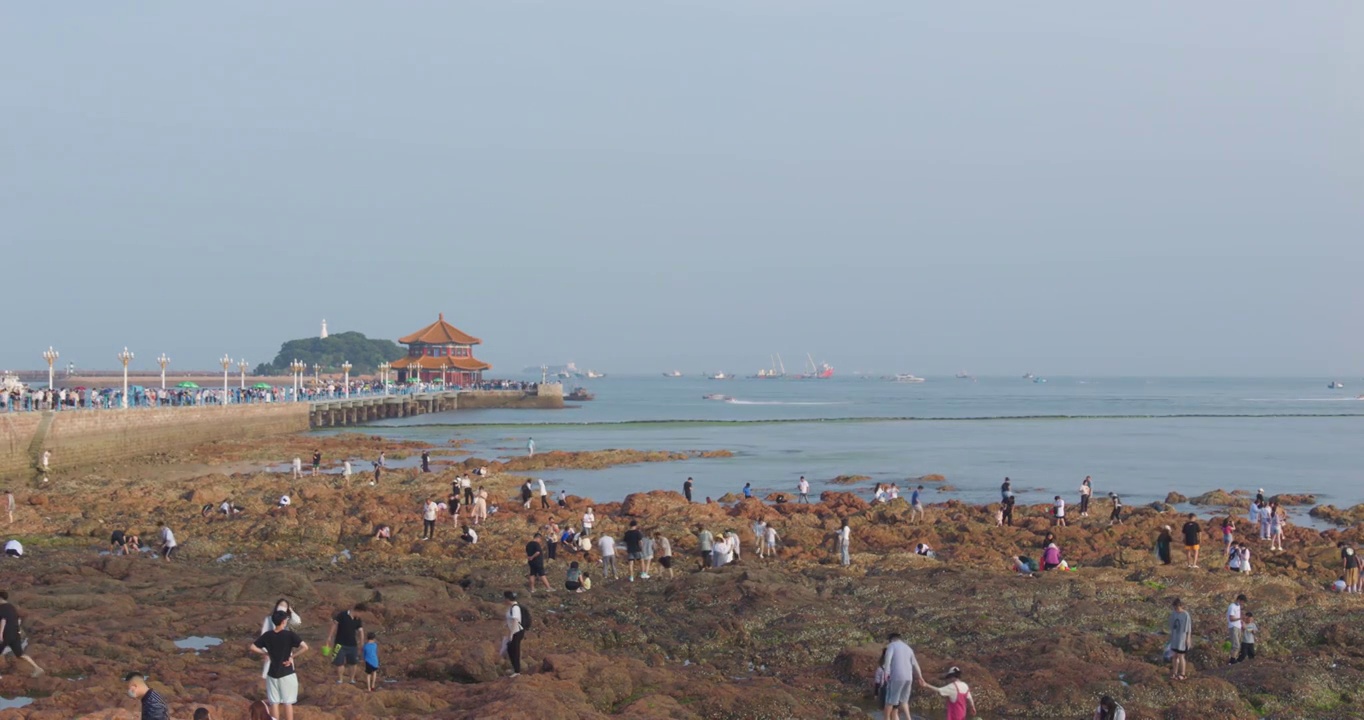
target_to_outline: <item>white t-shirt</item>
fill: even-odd
[[[539,479],[538,482],[539,488],[539,492],[540,496],[547,496],[547,491],[544,479]]]
[[[775,545],[778,536],[775,528],[769,525],[766,529],[765,535],[766,543],[769,545]]]
[[[432,521],[436,520],[437,510],[438,510],[437,505],[433,502],[429,502],[424,505],[423,514],[423,519],[427,521]]]
[[[808,494],[809,488],[809,482],[805,480],[801,480],[798,485],[799,491],[802,494]]]
[[[599,549],[603,557],[603,558],[615,555],[615,541],[610,535],[602,535],[598,542]]]
[[[342,473],[344,477],[350,477],[352,474],[352,467],[350,462],[351,461],[347,460],[343,462],[343,473]]]
[[[471,479],[467,476],[462,476],[460,479],[460,488],[465,489],[471,488]]]
[[[844,526],[838,531],[839,541],[844,545],[848,544],[850,540],[851,530],[849,526]]]
[[[1064,517],[1065,513],[1065,505],[1066,507],[1065,500],[1059,499],[1055,501],[1056,515],[1058,517]]]
[[[160,533],[161,539],[163,543],[166,547],[176,547],[177,543],[173,533],[169,527],[163,527]]]
[[[1080,494],[1083,496],[1087,496],[1091,495],[1092,491],[1092,487],[1087,484],[1082,484],[1080,488]]]
[[[595,516],[593,512],[588,512],[583,515],[583,524],[585,529],[592,527],[595,521]]]
[[[967,684],[959,680],[955,680],[947,686],[935,688],[938,694],[946,698],[948,704],[956,702],[959,695],[963,694],[969,699],[973,700],[969,687]]]
[[[1227,613],[1228,624],[1229,628],[1238,628],[1242,627],[1241,611],[1241,607],[1237,602],[1233,602],[1228,606]]]
[[[23,545],[17,540],[9,540],[4,544],[4,549],[7,553],[12,550],[21,555],[23,554]]]
[[[518,604],[513,604],[508,610],[505,616],[508,634],[514,634],[522,629],[522,617],[521,610]]]

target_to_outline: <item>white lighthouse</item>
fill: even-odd
[[[328,336],[327,323],[325,319],[322,319],[321,326],[320,339],[326,339]]]

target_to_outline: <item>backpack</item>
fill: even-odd
[[[532,617],[528,608],[523,605],[517,605],[520,609],[521,619],[521,626],[523,631],[530,629],[532,622]]]

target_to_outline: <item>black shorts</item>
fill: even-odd
[[[1187,652],[1187,650],[1179,650],[1171,648],[1171,652],[1178,655],[1185,655]]]
[[[371,665],[366,661],[364,664],[366,674],[373,674],[377,673],[379,667]]]
[[[658,559],[661,566],[665,569],[671,568],[672,564],[672,556],[665,556]]]
[[[345,665],[352,666],[359,663],[359,653],[357,647],[340,645],[333,657],[332,665],[337,666]]]
[[[536,561],[536,562],[528,562],[529,571],[530,575],[536,577],[542,577],[546,576],[546,571],[543,562]]]
[[[4,648],[8,648],[12,652],[16,658],[23,657],[24,654],[21,637],[15,636],[16,637],[6,639],[0,642],[0,653]]]

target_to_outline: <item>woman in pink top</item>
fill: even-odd
[[[1059,567],[1061,560],[1061,554],[1058,546],[1054,543],[1049,543],[1043,551],[1042,556],[1042,570],[1051,570]]]

